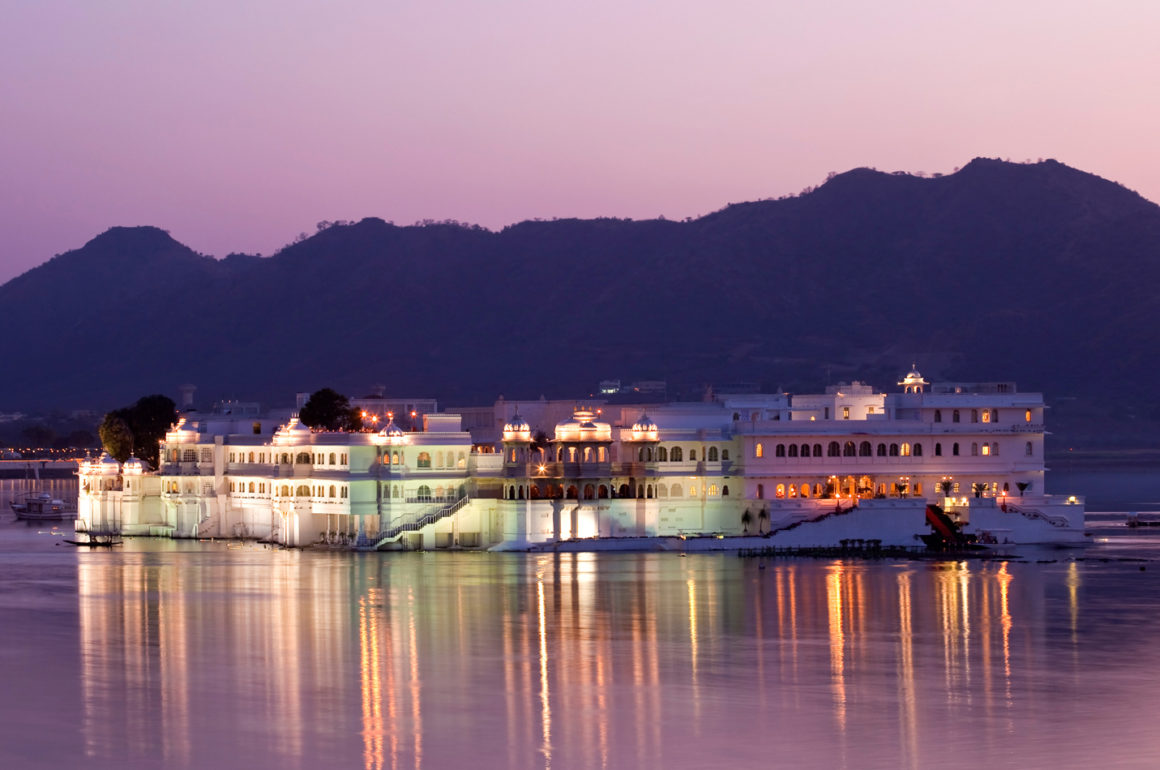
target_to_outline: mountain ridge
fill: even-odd
[[[0,409],[83,403],[103,410],[188,381],[199,384],[202,398],[235,397],[287,402],[293,392],[329,385],[359,394],[380,381],[393,393],[432,394],[446,401],[587,394],[601,378],[663,379],[692,393],[706,382],[744,380],[793,389],[822,387],[830,379],[865,379],[885,388],[916,356],[929,379],[1018,380],[1022,387],[1081,398],[1102,395],[1105,384],[1093,371],[1121,372],[1113,400],[1136,403],[1147,391],[1129,372],[1146,370],[1160,337],[1151,321],[1150,284],[1160,278],[1160,206],[1115,183],[1051,160],[1029,165],[977,158],[953,174],[925,177],[853,168],[796,197],[731,204],[704,217],[684,220],[565,219],[518,222],[497,231],[453,224],[398,226],[377,218],[333,225],[268,257],[199,255],[158,228],[114,228],[0,286],[0,304],[16,316],[0,345],[5,360],[27,362],[0,385]]]

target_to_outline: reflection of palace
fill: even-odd
[[[575,408],[555,402],[497,402],[494,406],[425,415],[407,432],[389,418],[381,431],[347,433],[313,431],[293,419],[284,424],[231,414],[187,415],[165,436],[160,469],[151,473],[133,458],[122,466],[107,457],[81,464],[81,525],[99,529],[112,520],[126,535],[256,537],[296,546],[322,542],[398,548],[515,547],[585,538],[772,533],[771,545],[826,545],[857,538],[907,545],[927,531],[925,503],[939,503],[965,529],[993,542],[1053,542],[1082,540],[1082,502],[1044,495],[1044,406],[1041,394],[1018,392],[1012,383],[929,383],[912,370],[889,395],[859,383],[837,385],[818,395],[721,395],[707,402]]]
[[[1058,664],[1070,641],[1042,636],[1064,615],[1078,621],[1074,597],[1049,618],[1048,598],[1060,584],[1079,586],[1074,568],[1052,585],[1041,570],[988,562],[888,566],[831,562],[772,563],[763,571],[751,560],[560,554],[522,558],[339,560],[324,554],[259,551],[207,568],[155,553],[135,563],[91,559],[78,564],[84,738],[90,758],[162,757],[173,766],[248,766],[326,757],[328,765],[372,769],[452,766],[468,752],[505,767],[662,766],[694,762],[685,752],[699,748],[707,759],[737,748],[738,734],[759,754],[776,749],[781,764],[823,764],[784,735],[819,733],[832,751],[873,744],[882,766],[925,767],[945,757],[939,724],[983,716],[980,741],[1003,739],[1011,719],[1030,719],[1027,705],[1014,711],[1020,677]],[[247,729],[223,730],[221,710],[242,717]]]

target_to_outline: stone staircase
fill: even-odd
[[[466,495],[451,503],[408,516],[401,522],[390,528],[379,533],[373,548],[378,549],[385,545],[396,541],[405,533],[418,531],[456,513],[470,502],[470,497]]]

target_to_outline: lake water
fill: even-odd
[[[237,544],[133,540],[114,550],[75,549],[50,527],[23,525],[6,512],[0,521],[0,767],[446,768],[684,768],[729,767],[890,768],[1156,767],[1160,757],[1160,645],[1160,532],[1125,529],[1119,516],[1095,516],[1091,546],[1064,550],[1026,549],[1007,561],[875,562],[654,554],[355,554],[281,550]]]

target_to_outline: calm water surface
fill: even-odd
[[[1027,550],[1009,561],[863,562],[662,555],[331,554],[202,543],[132,540],[113,552],[74,549],[49,527],[24,525],[0,514],[0,767],[559,768],[839,767],[1156,767],[1160,753],[1160,647],[1160,533],[1126,529],[1113,516],[1098,520],[1093,544],[1084,550]]]

